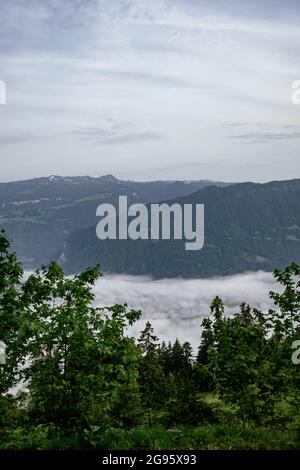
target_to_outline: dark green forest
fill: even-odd
[[[6,346],[5,362],[0,363],[0,449],[269,449],[294,449],[300,447],[300,365],[291,360],[293,353],[297,360],[294,340],[300,340],[300,266],[294,263],[282,270],[274,270],[274,276],[280,288],[278,292],[269,292],[275,307],[266,313],[243,303],[234,316],[226,316],[222,300],[218,297],[212,300],[210,312],[199,312],[199,348],[195,353],[188,342],[181,344],[177,339],[173,344],[161,342],[148,321],[138,339],[129,336],[126,328],[141,318],[143,312],[129,309],[125,303],[101,308],[94,306],[93,284],[102,275],[99,266],[90,268],[71,278],[66,276],[60,266],[54,263],[41,268],[24,280],[22,266],[10,248],[10,242],[3,231],[0,235],[0,339]],[[205,317],[201,326],[200,315]]]

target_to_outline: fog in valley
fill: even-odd
[[[127,303],[130,308],[141,309],[143,313],[141,320],[134,325],[129,331],[133,336],[138,336],[146,321],[150,320],[155,330],[155,334],[162,340],[173,341],[178,337],[180,341],[190,341],[196,351],[199,344],[202,319],[209,314],[211,301],[217,295],[222,298],[226,307],[226,314],[230,315],[235,313],[243,300],[253,306],[265,311],[273,305],[268,295],[270,290],[278,290],[278,286],[275,282],[271,273],[261,272],[256,272],[231,276],[206,279],[171,279],[155,280],[145,277],[118,275],[107,275],[97,281],[94,291],[96,295],[96,305],[107,306],[117,303]]]
[[[275,281],[272,274],[260,271],[229,276],[200,279],[168,279],[154,280],[150,277],[122,275],[105,275],[97,281],[94,290],[96,306],[110,306],[116,303],[127,303],[129,308],[141,310],[143,314],[140,320],[133,325],[128,331],[130,335],[138,337],[146,322],[150,321],[154,328],[156,335],[160,337],[160,342],[164,340],[173,342],[177,337],[181,342],[190,341],[196,352],[200,340],[202,319],[210,314],[210,303],[216,295],[222,298],[225,305],[225,315],[232,315],[238,311],[241,303],[245,300],[250,306],[266,311],[274,305],[268,295],[270,290],[279,290],[279,286]],[[31,273],[26,271],[25,278]]]

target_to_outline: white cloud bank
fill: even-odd
[[[96,305],[107,306],[117,303],[127,303],[130,308],[141,309],[143,313],[142,319],[130,329],[130,334],[137,336],[147,320],[151,322],[160,340],[173,341],[178,337],[180,341],[190,341],[196,352],[200,339],[200,326],[203,318],[209,314],[211,302],[216,295],[222,298],[225,304],[227,315],[232,314],[238,311],[238,307],[243,300],[255,307],[265,311],[273,305],[268,296],[269,290],[276,290],[277,286],[271,273],[261,272],[256,272],[224,277],[220,278],[187,280],[177,279],[151,280],[151,278],[143,277],[112,275],[101,278],[95,285]]]

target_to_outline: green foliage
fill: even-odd
[[[23,272],[22,268],[17,259],[15,254],[10,252],[10,242],[3,231],[0,231],[0,341],[6,345],[6,363],[4,367],[0,365],[0,398],[18,379],[16,370],[17,364],[17,359],[15,339],[19,329],[20,315],[20,311],[18,299],[18,292]],[[2,410],[0,401],[0,415]]]
[[[153,333],[153,329],[151,323],[147,322],[144,330],[142,331],[138,341],[139,347],[143,355],[143,359],[140,364],[139,371],[139,384],[143,402],[145,406],[148,424],[152,424],[157,415],[157,411],[161,408],[166,397],[164,392],[166,384],[161,353],[159,346],[158,339]]]
[[[66,277],[61,267],[54,263],[40,269],[22,282],[23,271],[15,255],[10,252],[10,244],[5,234],[0,233],[0,339],[7,344],[7,362],[0,366],[0,449],[53,449],[76,448],[118,449],[123,448],[150,449],[295,448],[299,443],[300,416],[299,405],[300,368],[291,362],[292,342],[299,338],[300,316],[300,267],[294,263],[283,271],[277,270],[273,273],[283,290],[269,293],[274,302],[274,308],[265,314],[243,303],[235,315],[227,318],[222,300],[218,296],[212,301],[210,317],[203,320],[201,341],[196,359],[188,342],[160,343],[149,321],[137,341],[126,332],[141,316],[141,311],[129,310],[126,303],[101,308],[94,305],[93,285],[102,274],[98,265],[74,277]],[[26,391],[10,394],[10,388],[21,381],[26,382]]]
[[[105,425],[111,419],[127,421],[128,408],[131,409],[134,400],[138,402],[138,391],[134,392],[137,380],[138,350],[132,339],[124,336],[125,328],[139,318],[140,312],[127,311],[126,305],[116,305],[107,309],[90,307],[91,303],[94,299],[91,288],[101,274],[98,267],[90,269],[71,279],[66,278],[62,270],[55,262],[29,277],[22,287],[23,324],[20,333],[20,338],[24,346],[24,356],[29,364],[22,369],[22,377],[29,382],[28,388],[30,396],[29,411],[35,420],[54,423],[63,427],[96,422]]]
[[[228,425],[208,425],[197,427],[183,426],[167,429],[161,426],[157,426],[149,428],[139,427],[129,430],[117,428],[110,428],[103,432],[96,427],[88,430],[82,436],[75,433],[71,435],[59,433],[51,427],[43,425],[32,427],[26,432],[21,428],[16,428],[0,438],[0,449],[20,449],[51,450],[70,449],[123,450],[208,450],[222,450],[226,449],[235,450],[271,450],[298,449],[298,443],[296,433],[292,431],[285,432],[258,427],[254,429]]]
[[[284,287],[284,291],[282,293],[270,291],[270,298],[273,299],[275,306],[279,306],[279,311],[270,310],[270,314],[274,327],[274,331],[279,338],[284,337],[288,337],[292,339],[300,327],[300,266],[295,263],[293,263],[284,270],[275,269],[274,276],[278,283]]]

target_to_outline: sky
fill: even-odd
[[[99,176],[110,173],[121,179],[144,180],[171,179],[206,179],[230,181],[265,181],[300,177],[300,105],[291,103],[292,83],[300,78],[300,2],[296,0],[213,0],[0,0],[0,80],[6,84],[6,105],[0,104],[0,182],[52,175],[82,175]]]

